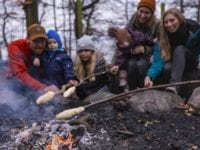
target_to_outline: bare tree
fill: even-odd
[[[75,26],[75,34],[77,39],[79,39],[82,35],[82,3],[83,5],[82,0],[78,0],[76,1],[75,2],[75,24],[74,22]]]
[[[183,0],[180,0],[180,9],[182,13],[184,13],[184,9]]]
[[[24,0],[26,1],[22,2],[23,8],[25,12],[26,18],[26,25],[27,27],[31,25],[31,24],[38,23],[38,0]]]
[[[70,57],[71,56],[72,42],[72,25],[73,27],[72,22],[72,4],[73,6],[72,0],[69,0],[68,14],[69,16],[69,51],[68,49],[69,53]]]
[[[54,20],[53,18],[54,22],[54,26],[56,31],[57,31],[57,27],[56,14],[56,0],[53,0],[53,16]]]
[[[62,6],[63,20],[63,37],[64,47],[67,51],[67,44],[66,31],[66,11],[67,13],[66,8],[67,5],[66,1],[62,0]]]
[[[3,18],[2,31],[3,40],[7,48],[8,43],[6,37],[6,32],[5,34],[6,29],[5,31],[7,21],[9,17],[9,13],[7,11],[6,4],[5,6],[6,0],[3,0],[3,4],[4,14]],[[1,56],[2,58],[2,53]]]
[[[197,13],[197,20],[199,24],[200,22],[200,0],[198,0]]]

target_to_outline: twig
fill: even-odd
[[[153,89],[166,88],[164,87],[174,86],[190,84],[193,84],[200,83],[200,80],[191,80],[193,81],[188,81],[172,83],[168,84],[160,85],[155,86],[146,88],[142,88],[134,90],[133,90],[126,92],[110,97],[103,99],[87,105],[80,107],[66,110],[56,115],[56,118],[59,119],[67,119],[73,117],[75,115],[77,115],[84,111],[90,107],[91,107],[95,105],[99,104],[113,100],[118,100],[118,99],[126,96],[133,95],[138,92],[145,91]]]

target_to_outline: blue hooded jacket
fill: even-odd
[[[70,80],[74,79],[73,63],[70,56],[66,54],[68,53],[62,48],[62,43],[60,37],[57,32],[53,30],[49,30],[47,33],[48,38],[54,39],[57,41],[58,45],[58,49],[54,51],[45,50],[47,51],[45,51],[42,57],[42,61],[44,68],[45,72],[45,76],[47,79],[46,84],[54,84],[59,88],[60,88]]]
[[[62,44],[61,38],[60,37],[58,33],[54,30],[49,30],[47,33],[48,39],[55,39],[57,41],[58,45],[58,49],[63,49]]]

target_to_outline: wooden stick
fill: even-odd
[[[70,109],[68,109],[56,115],[56,119],[68,119],[74,116],[79,114],[84,111],[88,108],[93,106],[99,104],[113,100],[118,100],[118,99],[126,96],[133,95],[138,92],[145,91],[153,89],[166,88],[164,87],[174,86],[190,84],[193,84],[200,83],[200,80],[191,80],[193,81],[188,81],[172,83],[168,84],[158,85],[146,88],[142,88],[118,94],[111,97],[106,98],[95,102],[81,107]]]
[[[36,103],[39,104],[37,105],[44,104],[50,101],[56,96],[63,93],[66,89],[74,85],[72,83],[68,83],[64,85],[63,85],[61,90],[60,90],[57,92],[56,93],[52,91],[49,91],[40,96],[36,99]]]
[[[76,91],[76,87],[79,86],[85,82],[83,81],[85,81],[93,77],[94,76],[98,76],[106,73],[110,70],[107,70],[102,72],[94,74],[93,74],[87,77],[80,81],[78,85],[71,87],[67,90],[63,92],[63,97],[65,98],[69,97]]]
[[[67,89],[73,86],[73,85],[72,83],[68,83],[64,85],[63,85],[61,90],[60,90],[55,93],[51,91],[48,92],[43,94],[44,95],[39,96],[36,100],[36,102],[38,105],[43,104],[44,104],[50,101],[56,96],[64,93],[66,90]],[[102,72],[94,74],[93,74],[83,79],[79,84],[74,87],[76,87],[80,85],[85,81],[93,77],[94,76],[96,76],[107,73],[109,70],[107,70]],[[64,96],[67,95],[69,94],[64,94]]]

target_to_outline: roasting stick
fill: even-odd
[[[71,87],[67,90],[63,92],[63,97],[66,98],[71,96],[75,91],[77,86],[82,85],[80,84],[85,83],[83,82],[95,76],[99,76],[100,75],[105,74],[110,70],[107,70],[99,73],[98,73],[90,75],[82,80],[83,81],[79,82],[80,83],[76,85]]]
[[[76,86],[78,86],[84,82],[85,81],[93,77],[94,76],[96,76],[107,73],[108,71],[109,70],[95,74],[93,74],[83,79],[79,84],[75,86],[71,83],[68,83],[62,86],[62,89],[55,93],[56,92],[50,91],[49,91],[45,93],[37,98],[36,102],[38,105],[47,103],[47,102],[51,101],[54,97],[58,95],[63,94],[63,95],[65,98],[70,96],[75,92]]]
[[[57,95],[61,94],[67,89],[73,86],[72,83],[68,83],[64,85],[63,85],[61,90],[60,90],[57,92],[49,91],[45,93],[37,98],[36,102],[38,105],[43,104],[44,104],[50,101]]]
[[[78,107],[76,108],[68,109],[61,112],[56,115],[56,119],[60,119],[60,120],[64,119],[68,119],[72,117],[81,113],[87,109],[95,105],[96,105],[113,100],[126,100],[124,99],[119,99],[124,97],[126,96],[130,96],[134,95],[138,92],[154,89],[165,88],[165,87],[174,86],[190,84],[193,84],[200,83],[200,80],[192,80],[190,81],[178,82],[174,83],[159,85],[154,86],[146,88],[141,88],[118,94],[114,96],[103,99],[87,105]]]

